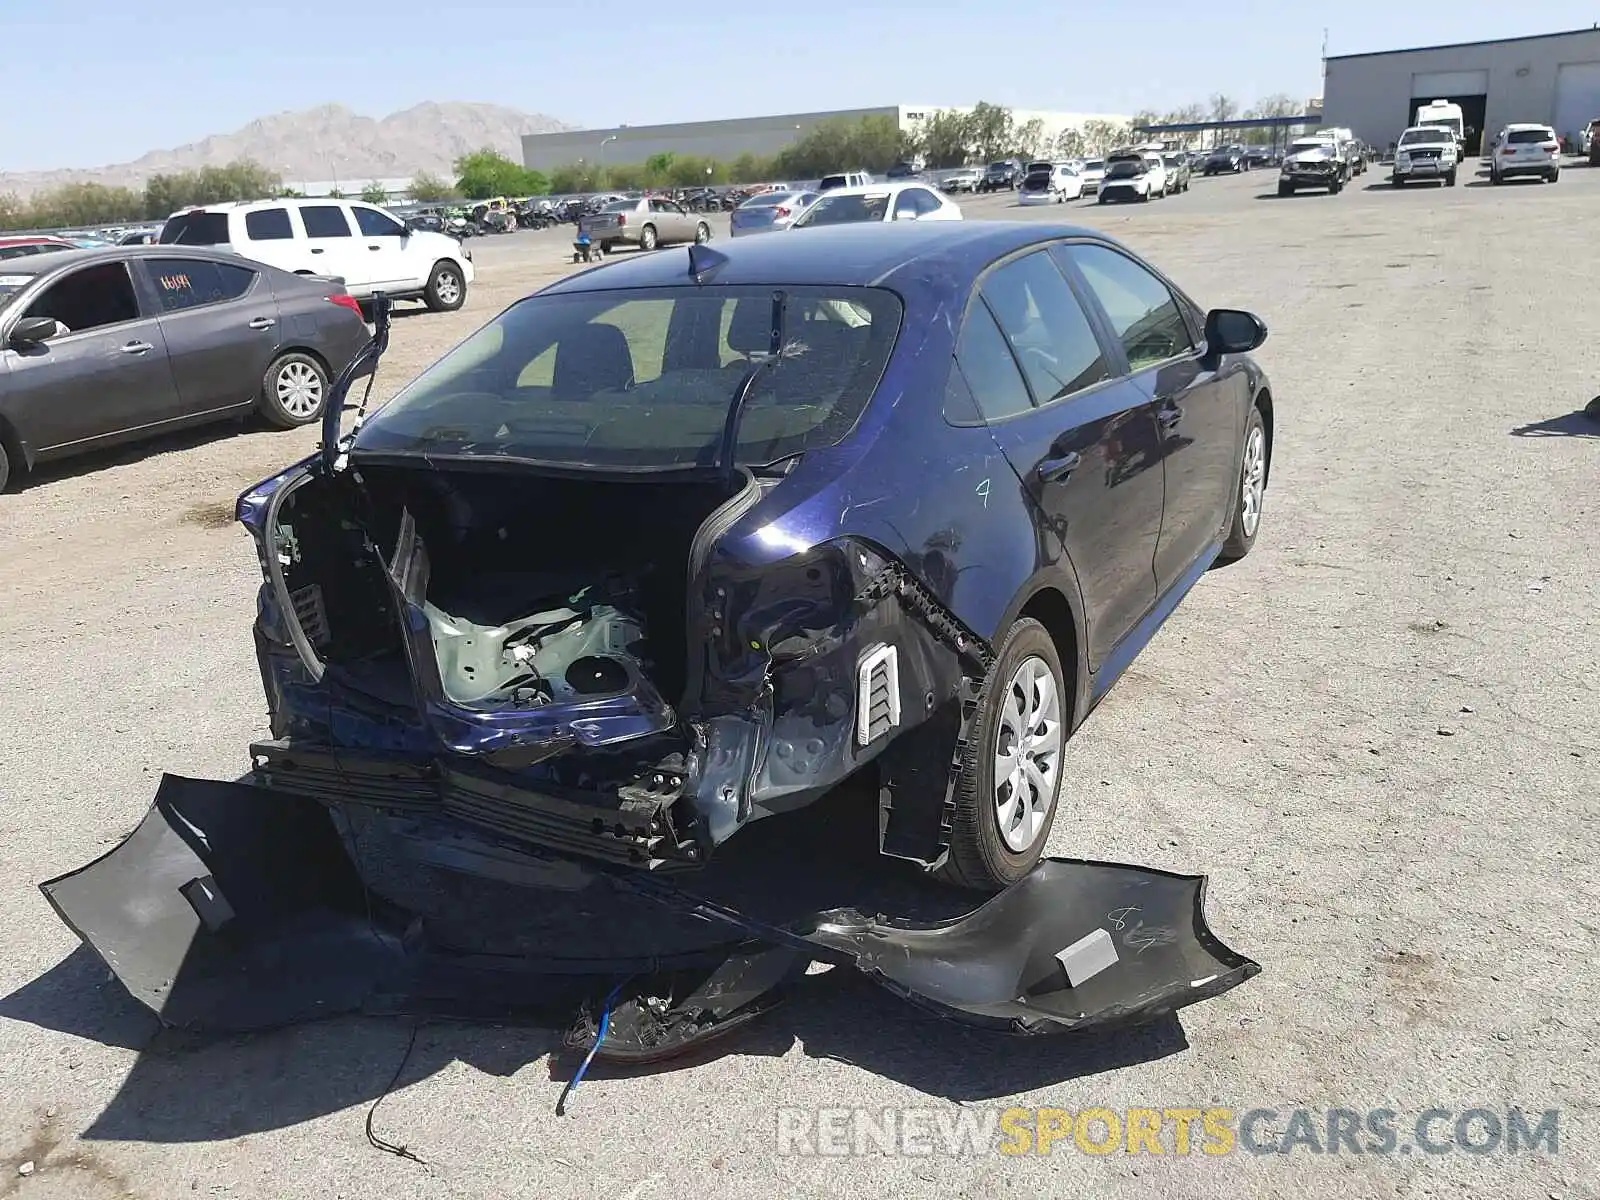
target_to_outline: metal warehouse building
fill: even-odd
[[[1325,60],[1324,121],[1327,126],[1349,127],[1359,139],[1381,148],[1394,141],[1424,103],[1443,98],[1459,104],[1472,131],[1466,149],[1469,154],[1479,154],[1483,135],[1515,122],[1549,122],[1560,135],[1576,139],[1577,131],[1600,114],[1600,27],[1584,30],[1490,41],[1330,57]]]
[[[544,171],[584,163],[636,164],[662,152],[727,161],[748,153],[760,157],[773,156],[804,136],[820,123],[832,120],[857,120],[870,116],[887,116],[908,132],[940,108],[926,105],[896,105],[879,107],[685,123],[607,128],[524,135],[521,142],[525,167]],[[1086,122],[1098,120],[1126,125],[1129,116],[1013,110],[1013,120],[1020,125],[1038,118],[1046,137],[1053,138],[1065,127],[1081,128]]]

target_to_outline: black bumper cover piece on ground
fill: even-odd
[[[1227,991],[1260,971],[1257,964],[1226,947],[1208,928],[1203,915],[1204,879],[1121,865],[1047,858],[1020,882],[955,921],[921,925],[840,908],[784,928],[768,926],[639,872],[610,871],[622,886],[730,929],[727,943],[696,953],[614,961],[463,953],[431,944],[424,921],[379,900],[364,886],[325,807],[309,799],[263,786],[165,777],[152,809],[133,833],[106,856],[40,886],[57,913],[164,1024],[197,1031],[243,1032],[356,1012],[568,1024],[581,1013],[567,1040],[572,1049],[592,1048],[602,1014],[609,1019],[599,1058],[633,1063],[669,1058],[732,1032],[773,1006],[813,960],[855,967],[894,993],[943,1016],[1015,1033],[1033,1034],[1147,1021]]]

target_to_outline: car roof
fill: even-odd
[[[154,245],[117,246],[63,249],[0,263],[0,275],[42,275],[67,265],[91,265],[98,262],[129,260],[143,258],[190,258],[240,262],[257,271],[276,269],[232,253],[212,247],[158,244]]]
[[[1110,242],[1104,233],[1082,227],[1030,221],[930,222],[845,224],[719,243],[715,252],[726,260],[713,277],[717,285],[863,286],[926,287],[930,278],[940,287],[964,292],[989,263],[1013,251],[1067,237],[1081,237]],[[669,251],[624,259],[566,277],[541,291],[540,295],[571,294],[633,288],[695,286],[688,272],[689,255]]]

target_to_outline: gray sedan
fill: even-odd
[[[633,244],[644,250],[653,250],[659,245],[690,242],[703,243],[711,239],[711,225],[701,216],[691,212],[676,202],[660,197],[646,197],[636,200],[622,199],[604,205],[599,212],[580,218],[579,235],[586,234],[606,252],[621,244]]]
[[[787,229],[794,220],[817,199],[818,193],[806,191],[776,191],[753,195],[731,213],[730,220],[730,234],[735,237],[755,233]]]
[[[370,337],[358,305],[338,280],[289,273],[223,252],[176,246],[129,247],[44,254],[0,263],[0,487],[36,463],[201,423],[258,413],[274,426],[289,429],[319,419],[333,377],[351,361]]]

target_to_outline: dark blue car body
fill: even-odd
[[[283,578],[286,496],[303,486],[330,486],[327,462],[312,459],[244,494],[238,513],[257,541],[265,573],[255,634],[275,736],[253,748],[258,783],[314,796],[331,807],[354,804],[423,840],[472,838],[647,867],[697,865],[752,818],[800,807],[869,765],[878,771],[883,852],[936,867],[948,853],[957,762],[997,647],[1020,617],[1042,623],[1059,653],[1069,732],[1080,724],[1222,551],[1238,512],[1246,432],[1253,418],[1272,436],[1272,394],[1252,358],[1207,346],[1208,313],[1161,276],[1190,347],[1134,371],[1112,316],[1077,265],[1075,246],[1106,249],[1154,275],[1153,268],[1099,232],[1043,223],[966,222],[848,226],[741,239],[718,253],[700,247],[630,257],[572,275],[522,303],[603,290],[832,285],[888,289],[904,307],[898,336],[872,397],[847,435],[768,472],[746,464],[741,488],[705,522],[689,562],[684,687],[665,696],[632,665],[621,690],[577,706],[469,712],[439,693],[411,542],[377,544],[392,603],[385,620],[406,645],[412,693],[383,695],[317,657]],[[992,321],[985,286],[1008,266],[1037,253],[1061,274],[1098,341],[1106,377],[1056,398],[1034,394],[1026,410],[985,418],[991,369],[964,371],[957,358],[969,322]],[[863,660],[883,646],[895,649],[893,720],[873,715]],[[383,412],[345,445],[338,473],[375,473],[404,457],[365,452]],[[593,764],[645,746],[615,781]]]

